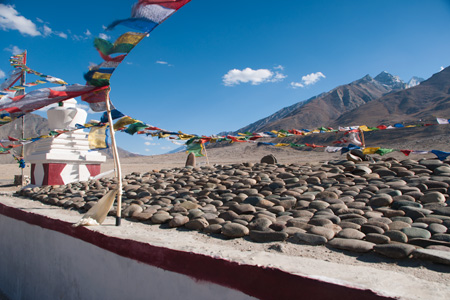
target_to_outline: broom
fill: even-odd
[[[117,192],[118,194],[118,189],[114,189],[107,192],[88,212],[84,215],[80,221],[73,225],[73,227],[82,226],[92,226],[101,225],[105,219],[114,202]]]

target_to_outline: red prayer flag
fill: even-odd
[[[400,150],[400,152],[402,152],[405,156],[409,156],[409,154],[413,151],[411,150]]]

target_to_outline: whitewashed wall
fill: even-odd
[[[91,244],[61,233],[24,222],[0,214],[0,290],[12,300],[19,299],[122,299],[240,299],[255,299],[238,291],[215,284],[195,280],[185,275],[163,270],[110,252]]]

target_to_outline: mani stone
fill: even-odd
[[[194,230],[202,230],[208,226],[209,226],[209,224],[207,220],[203,218],[197,218],[189,221],[184,225],[187,229]]]
[[[270,154],[265,156],[261,159],[261,163],[272,164],[276,164],[277,162],[277,160],[274,155]]]
[[[326,244],[331,247],[343,250],[347,250],[349,251],[362,253],[371,251],[375,245],[374,243],[369,242],[360,240],[352,239],[335,238],[330,241]]]
[[[288,234],[286,232],[268,231],[262,231],[252,230],[249,235],[250,239],[256,242],[262,242],[260,243],[279,241],[284,241],[288,238]]]
[[[450,252],[431,249],[417,249],[412,253],[413,257],[426,260],[429,260],[433,262],[441,264],[450,265]]]
[[[173,218],[173,219],[169,221],[169,226],[173,228],[182,226],[188,222],[189,222],[189,218],[187,216],[179,215],[178,215]]]
[[[323,245],[327,243],[327,239],[324,237],[320,235],[308,233],[307,233],[298,232],[293,235],[293,242],[298,243],[302,243],[314,246]]]
[[[235,238],[242,237],[249,234],[249,229],[245,226],[240,224],[234,223],[228,223],[224,225],[223,225],[221,233],[227,237],[231,238]]]
[[[370,233],[365,236],[365,240],[376,244],[386,244],[390,242],[390,238],[388,236],[380,234],[374,233]]]
[[[407,243],[408,241],[408,236],[404,233],[402,231],[396,230],[391,230],[387,231],[383,234],[390,238],[391,242],[392,241],[403,243]]]
[[[406,227],[404,229],[403,227],[400,231],[407,235],[408,239],[409,240],[415,238],[421,238],[428,239],[431,237],[431,233],[428,230],[420,228],[410,227],[411,228]]]
[[[415,249],[416,248],[412,245],[404,244],[400,243],[396,244],[385,244],[375,245],[373,248],[374,252],[375,252],[387,257],[400,259],[408,257]]]
[[[187,158],[185,166],[187,167],[190,166],[195,167],[196,163],[196,159],[194,153],[189,153],[188,157]]]
[[[436,191],[437,192],[431,192],[427,193],[420,197],[420,201],[425,204],[426,203],[444,203],[446,199],[445,200],[445,196],[441,193]]]
[[[360,240],[364,238],[365,236],[365,234],[358,230],[350,228],[346,228],[342,230],[336,235],[339,238],[356,239]]]

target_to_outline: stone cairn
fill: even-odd
[[[448,196],[450,181],[450,164],[435,159],[401,160],[386,159],[375,162],[339,160],[318,164],[284,164],[250,163],[164,169],[143,174],[133,173],[125,177],[122,209],[124,217],[150,224],[164,224],[162,228],[175,228],[179,227],[228,238],[245,238],[255,242],[288,242],[300,244],[317,245],[359,253],[374,252],[384,256],[398,259],[412,257],[450,265],[450,201]],[[90,209],[108,190],[117,187],[116,179],[105,178],[59,186],[50,186],[22,189],[18,195],[65,208],[78,210],[83,213]],[[109,215],[115,215],[117,207],[113,207]]]

